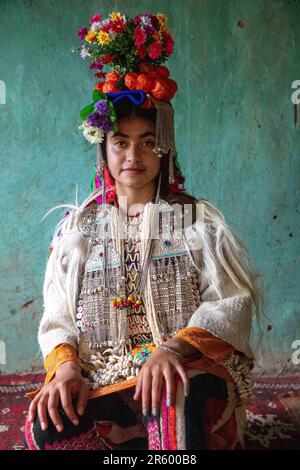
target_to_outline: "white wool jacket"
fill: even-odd
[[[199,283],[200,303],[197,309],[192,313],[185,326],[202,328],[232,345],[235,349],[249,358],[253,358],[253,353],[249,344],[254,306],[252,294],[245,280],[251,271],[248,263],[247,254],[243,246],[227,225],[221,212],[207,200],[201,199],[197,201],[197,217],[195,222],[184,229],[183,245],[188,251],[191,261],[197,270]],[[52,251],[46,267],[44,286],[44,312],[39,326],[38,339],[44,359],[58,344],[67,343],[78,349],[79,333],[76,323],[76,307],[80,285],[80,278],[88,258],[87,240],[83,240],[74,221],[83,208],[72,209],[58,225],[52,243]],[[172,209],[172,205],[161,199],[161,207]],[[146,216],[152,209],[152,202],[145,206]],[[147,285],[151,290],[155,281],[151,280]],[[235,275],[238,270],[240,274],[240,279]],[[56,270],[57,263],[60,263],[60,268]],[[71,291],[66,286],[73,286]],[[222,295],[221,301],[218,292]],[[70,276],[71,271],[75,276]]]

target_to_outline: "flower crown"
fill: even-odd
[[[90,20],[89,28],[83,26],[77,33],[78,37],[84,42],[79,49],[82,59],[90,58],[92,62],[89,69],[96,70],[95,77],[101,80],[95,85],[93,93],[93,101],[81,110],[80,114],[83,122],[79,127],[82,131],[85,138],[94,145],[103,142],[104,134],[112,130],[117,130],[115,103],[120,97],[127,96],[135,103],[144,108],[154,108],[153,99],[162,102],[168,102],[173,98],[177,90],[177,83],[169,77],[169,69],[162,65],[172,53],[174,45],[174,40],[167,25],[167,17],[161,13],[154,15],[147,11],[132,18],[119,12],[112,12],[105,18],[100,14],[94,15]]]

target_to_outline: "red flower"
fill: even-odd
[[[145,43],[146,39],[146,35],[144,31],[140,28],[136,28],[134,34],[133,38],[134,36],[135,45],[137,46],[141,46]]]
[[[144,59],[147,53],[147,49],[145,45],[144,45],[137,47],[136,52],[136,53],[140,59]]]
[[[122,32],[124,30],[125,26],[124,20],[119,18],[120,19],[116,19],[111,25],[111,30],[118,33],[118,32]]]
[[[108,54],[106,55],[102,58],[103,65],[104,64],[108,64],[112,62],[115,58],[115,56],[113,55]]]
[[[101,14],[97,14],[93,16],[90,20],[90,22],[91,24],[95,22],[99,22],[101,20],[102,16]]]
[[[112,28],[113,23],[110,20],[110,22],[106,24],[101,27],[101,30],[105,32],[109,32],[110,28],[111,30]]]
[[[167,33],[165,33],[164,36],[166,52],[167,57],[168,56],[170,56],[173,50],[174,44],[174,40],[171,35],[170,35]]]
[[[160,42],[158,40],[150,45],[150,49],[149,56],[151,59],[157,59],[161,57],[162,53],[162,47]]]
[[[106,76],[106,73],[100,72],[97,73],[93,75],[97,78],[102,78]]]

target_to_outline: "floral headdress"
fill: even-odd
[[[174,131],[174,112],[170,101],[174,96],[177,90],[177,83],[170,78],[168,68],[162,65],[172,53],[174,45],[174,40],[167,25],[167,17],[161,13],[154,15],[147,11],[132,18],[119,12],[112,12],[105,19],[99,12],[90,19],[89,27],[83,27],[76,33],[83,43],[79,50],[82,58],[91,60],[90,69],[96,70],[95,77],[101,80],[95,85],[93,92],[93,102],[84,107],[80,112],[83,122],[79,127],[82,131],[85,138],[91,143],[97,145],[97,177],[104,176],[104,165],[100,145],[104,139],[104,135],[111,130],[117,131],[117,117],[114,105],[121,99],[126,98],[142,108],[150,109],[155,107],[157,111],[156,124],[156,142],[154,150],[158,157],[169,155],[169,180],[170,186],[177,182],[174,177],[174,160],[176,153]]]

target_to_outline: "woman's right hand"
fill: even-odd
[[[80,372],[80,367],[73,362],[65,362],[56,371],[54,378],[48,384],[44,384],[42,388],[32,401],[30,405],[28,418],[30,422],[34,422],[37,411],[40,421],[42,430],[46,430],[48,426],[47,411],[58,432],[63,431],[63,424],[57,409],[60,401],[63,409],[70,420],[74,425],[78,425],[79,421],[72,404],[72,394],[77,395],[77,399],[76,410],[79,415],[83,415],[86,406],[88,394],[88,388]]]

